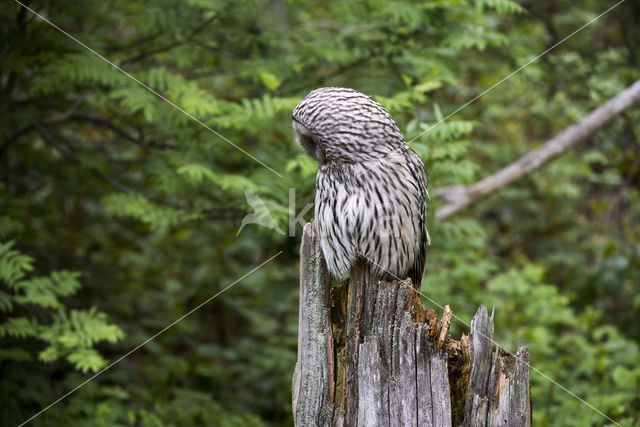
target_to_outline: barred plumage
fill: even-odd
[[[369,97],[352,89],[330,87],[317,89],[309,93],[293,110],[293,128],[299,145],[318,162],[319,168],[316,180],[315,217],[320,237],[320,244],[330,272],[334,277],[344,277],[358,259],[367,260],[374,275],[387,280],[410,277],[416,286],[420,286],[425,262],[425,247],[429,241],[426,223],[427,180],[423,163],[417,154],[408,146],[395,122],[383,106]]]

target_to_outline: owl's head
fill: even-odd
[[[353,163],[384,158],[394,151],[407,145],[395,122],[383,106],[369,97],[353,89],[329,87],[314,90],[298,103],[293,112],[292,125],[298,144],[321,165],[328,163]]]

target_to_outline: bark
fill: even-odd
[[[545,143],[539,148],[530,152],[515,162],[505,167],[494,174],[476,183],[465,186],[450,186],[437,189],[434,194],[444,199],[444,205],[437,210],[435,215],[436,219],[442,220],[451,216],[479,200],[485,196],[505,186],[540,167],[561,154],[571,147],[587,138],[614,118],[640,101],[640,80],[629,87],[550,140]]]
[[[479,426],[500,425],[528,426],[532,423],[529,390],[528,349],[521,348],[516,357],[493,344],[493,320],[481,306],[473,320],[470,337],[463,335],[459,342],[448,333],[452,315],[448,305],[439,326],[436,311],[424,309],[421,298],[409,280],[388,283],[372,279],[365,264],[356,265],[351,273],[351,278],[338,286],[331,287],[319,246],[315,227],[313,223],[305,225],[301,250],[300,307],[298,357],[293,380],[293,413],[296,426],[440,426],[465,425]]]
[[[293,399],[294,417],[296,425],[329,425],[332,414],[331,403],[333,399],[333,367],[329,365],[334,359],[327,357],[333,353],[331,336],[327,332],[329,328],[328,306],[330,285],[328,276],[317,240],[315,228],[307,224],[304,229],[304,235],[301,247],[301,262],[300,269],[303,273],[300,279],[300,296],[299,319],[305,319],[300,321],[298,335],[298,358],[293,379]]]
[[[486,338],[493,338],[493,314],[489,318],[487,309],[482,305],[471,323],[470,344],[470,372],[465,403],[465,417],[463,425],[471,427],[483,425],[492,426],[530,426],[532,422],[529,382],[529,353],[526,347],[520,348],[514,357],[501,347],[496,347],[491,340]]]

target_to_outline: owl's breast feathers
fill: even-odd
[[[370,162],[322,166],[318,173],[316,183],[315,216],[319,227],[321,247],[331,274],[336,277],[343,277],[360,257],[371,265],[372,272],[377,276],[389,280],[410,277],[417,287],[421,283],[425,260],[425,248],[428,238],[426,227],[426,175],[420,159],[411,149],[398,153],[393,153],[386,158]]]

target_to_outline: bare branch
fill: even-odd
[[[63,122],[67,120],[74,114],[75,114],[85,101],[87,97],[87,93],[77,98],[71,106],[71,107],[64,112],[57,115],[49,118],[43,121],[42,124],[53,124]]]
[[[632,85],[550,140],[539,148],[528,153],[515,162],[503,168],[494,174],[474,184],[444,187],[436,190],[434,194],[444,199],[445,204],[436,211],[435,217],[439,220],[444,220],[489,194],[505,186],[540,167],[558,156],[577,143],[582,141],[616,117],[640,101],[640,79]]]
[[[69,117],[69,119],[83,121],[91,123],[99,126],[108,128],[116,134],[121,137],[137,144],[141,143],[141,137],[136,137],[115,125],[113,122],[106,118],[101,116],[78,112],[73,112]]]

